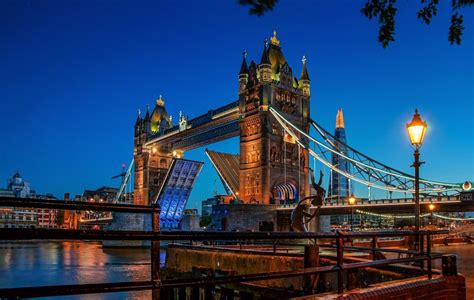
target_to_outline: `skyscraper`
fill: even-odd
[[[334,171],[331,172],[328,193],[328,197],[330,201],[343,201],[351,194],[350,188],[349,179],[346,177]],[[346,136],[344,122],[343,112],[341,108],[339,108],[336,117],[336,127],[334,135],[336,139],[334,144],[336,149],[344,154],[347,154],[346,140]],[[340,156],[333,153],[332,156],[332,165],[336,168],[342,171],[349,173],[349,164],[347,160]]]

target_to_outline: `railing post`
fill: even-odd
[[[376,250],[375,250],[377,247],[377,239],[376,235],[373,235],[372,238],[372,260],[376,260]]]
[[[153,283],[152,298],[154,300],[160,300],[160,293],[161,289],[158,287],[161,285],[160,274],[160,241],[153,239],[151,242],[151,279]],[[152,215],[152,233],[160,233],[160,209],[158,205],[153,206],[154,209]]]
[[[304,268],[311,268],[319,266],[319,245],[304,245]],[[304,289],[306,295],[314,293],[316,289],[319,277],[319,273],[317,274],[313,274],[305,276],[305,284]]]
[[[420,246],[419,251],[418,251],[420,256],[423,256],[425,253],[425,235],[419,233],[418,236],[419,236]],[[424,260],[421,260],[420,263],[420,269],[424,270]]]
[[[336,240],[337,260],[337,265],[338,269],[337,274],[338,294],[342,294],[344,290],[343,273],[343,237],[341,232],[337,230],[336,235]]]
[[[443,255],[442,258],[442,275],[445,276],[456,276],[457,274],[457,267],[456,256],[451,254],[447,254],[449,255]]]
[[[427,263],[428,273],[428,278],[431,279],[432,279],[432,266],[431,249],[431,231],[428,231],[427,236],[426,234],[427,240],[427,253],[428,259]]]

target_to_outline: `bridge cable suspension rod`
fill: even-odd
[[[407,189],[407,190],[390,187],[389,188],[372,183],[367,181],[363,179],[360,179],[351,174],[339,169],[335,167],[330,163],[321,157],[311,149],[303,144],[293,131],[288,128],[283,120],[276,114],[274,114],[275,117],[280,124],[295,140],[299,145],[308,150],[311,155],[332,170],[344,176],[362,184],[368,186],[387,191],[406,192],[414,193],[414,189]],[[447,189],[443,190],[439,189],[430,190],[424,189],[419,190],[426,193],[433,193],[442,191],[453,190],[457,189]],[[270,109],[273,113],[274,110],[271,107]]]
[[[402,174],[398,174],[388,171],[374,167],[358,161],[350,157],[349,157],[342,153],[329,147],[318,141],[306,133],[301,130],[293,124],[287,120],[280,114],[275,110],[272,108],[270,108],[270,111],[275,114],[279,116],[285,123],[287,123],[296,130],[310,140],[327,150],[358,165],[388,174],[394,176],[405,177],[405,178],[410,180],[414,180],[414,178],[409,176],[406,176]],[[334,146],[336,149],[338,148]],[[452,186],[456,186],[458,185],[454,185]],[[421,178],[420,181],[422,181]]]
[[[274,108],[270,107],[270,110],[274,116],[280,118],[283,122],[288,124],[301,134],[310,140],[329,151],[350,161],[357,165],[358,165],[390,175],[404,178],[410,180],[414,180],[414,177],[406,175],[401,172],[397,174],[391,171],[380,169],[376,167],[371,166],[356,160],[340,152],[329,147],[318,141],[309,135],[287,120],[278,112]],[[453,190],[458,190],[460,185],[456,184],[442,183],[424,180],[420,178],[420,182],[422,182],[450,187],[457,187]],[[445,191],[440,189],[439,191]]]
[[[313,120],[311,120],[310,123],[318,132],[323,138],[327,142],[332,146],[337,149],[339,149],[326,137],[328,136],[333,139],[356,154],[375,164],[377,164],[387,169],[392,170],[392,172],[387,171],[379,168],[373,167],[382,172],[392,175],[396,174],[396,176],[402,177],[407,179],[414,180],[413,176],[404,172],[397,170],[382,163],[362,153],[345,143],[339,140],[318,124]],[[458,184],[442,182],[432,181],[424,179],[420,179],[420,182],[422,182],[439,185],[458,187]],[[363,165],[365,163],[359,162]],[[345,154],[338,152],[342,155]],[[328,150],[331,151],[331,149]]]

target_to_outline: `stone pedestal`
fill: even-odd
[[[106,230],[127,231],[151,231],[151,215],[147,214],[123,213],[119,213],[115,212],[113,215],[113,219],[111,223],[107,226]],[[150,248],[150,241],[117,240],[104,240],[101,245],[105,248]]]

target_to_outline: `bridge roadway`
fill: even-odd
[[[400,199],[385,199],[360,201],[353,205],[350,205],[346,203],[328,203],[322,206],[320,210],[320,215],[335,215],[350,214],[352,209],[353,211],[360,210],[373,213],[386,214],[410,214],[414,212],[414,199],[408,198],[404,198]],[[430,204],[434,204],[436,208],[432,211],[436,213],[443,212],[465,212],[474,211],[474,201],[461,201],[458,195],[455,196],[426,198],[420,199],[420,208],[422,214],[432,212],[428,209]],[[282,205],[276,210],[290,213],[296,205]]]

